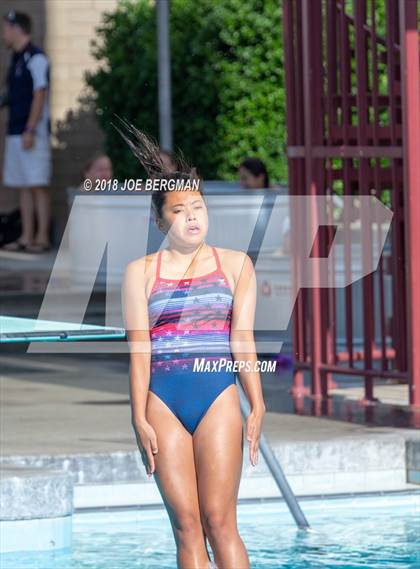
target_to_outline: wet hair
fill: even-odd
[[[176,167],[176,171],[178,167],[176,165],[176,158],[173,153],[173,152],[160,148],[159,152],[161,157],[163,155],[167,157]]]
[[[32,25],[31,19],[27,13],[11,10],[3,16],[3,20],[14,26],[18,26],[24,33],[28,35],[31,33]]]
[[[262,174],[264,175],[264,188],[269,188],[269,177],[267,169],[263,161],[258,158],[254,157],[246,157],[241,163],[239,167],[245,168],[251,172],[254,176],[258,176]]]
[[[176,154],[171,152],[171,158],[178,168],[175,171],[167,168],[164,163],[160,155],[161,150],[155,140],[141,131],[125,120],[117,117],[122,126],[122,128],[113,123],[113,125],[125,140],[133,153],[142,165],[150,178],[156,178],[170,180],[200,180],[198,191],[203,197],[201,180],[197,173],[196,168],[189,165],[180,150]],[[166,192],[173,191],[165,187],[161,189],[152,191],[152,205],[157,218],[162,219],[162,211],[166,197]]]

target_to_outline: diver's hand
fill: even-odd
[[[246,425],[247,439],[249,443],[249,455],[251,463],[254,467],[258,462],[258,458],[259,444],[262,428],[262,424],[265,412],[265,410],[253,410],[248,416],[246,420]]]
[[[146,471],[149,477],[155,472],[155,461],[154,457],[158,452],[157,438],[154,428],[145,420],[138,422],[132,424],[136,435],[138,445]]]

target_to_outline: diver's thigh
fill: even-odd
[[[238,389],[236,385],[232,384],[223,391],[212,404],[198,426],[193,437],[193,444],[200,506],[201,514],[207,516],[214,512],[221,516],[229,510],[233,511],[236,507],[242,468],[243,454],[243,428]]]
[[[156,432],[158,453],[154,455],[155,461],[155,470],[154,477],[172,522],[176,527],[188,524],[193,524],[200,520],[196,475],[192,441],[192,437],[179,420],[165,404],[153,392],[149,392],[146,411],[146,418]]]

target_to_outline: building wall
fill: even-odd
[[[105,11],[111,11],[116,7],[118,0],[1,0],[1,12],[5,13],[10,9],[28,12],[33,20],[33,41],[45,50],[51,61],[51,105],[53,160],[53,181],[50,189],[52,197],[52,213],[54,220],[54,239],[59,240],[64,229],[68,213],[65,187],[78,184],[84,163],[95,151],[101,148],[103,140],[92,111],[83,101],[87,93],[84,81],[84,75],[86,71],[95,69],[96,63],[90,53],[90,42],[95,36],[95,28],[100,22]],[[9,211],[18,205],[18,192],[12,189],[4,188],[0,183],[0,211]],[[7,68],[10,54],[2,44],[0,50],[0,74],[2,84]],[[2,165],[6,114],[4,110],[0,113],[0,157]]]

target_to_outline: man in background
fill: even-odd
[[[49,63],[45,53],[31,42],[31,20],[27,14],[12,10],[3,17],[3,40],[7,48],[11,49],[13,53],[7,75],[7,90],[3,105],[8,107],[8,118],[3,171],[3,182],[5,186],[18,189],[22,227],[22,233],[16,241],[4,245],[3,249],[11,251],[44,252],[51,248],[49,240],[50,210],[50,199],[48,187],[50,183],[51,169],[49,102]]]

